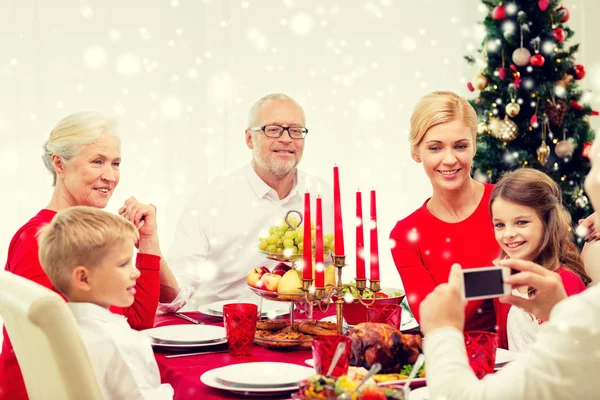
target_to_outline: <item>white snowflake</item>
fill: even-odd
[[[100,70],[106,65],[107,61],[107,55],[105,49],[101,46],[92,46],[85,49],[83,55],[83,62],[86,67],[93,70]]]
[[[416,228],[414,228],[408,233],[407,237],[410,243],[411,242],[416,242],[419,238],[419,236]]]
[[[374,99],[370,98],[366,98],[361,100],[357,108],[358,117],[366,121],[371,121],[375,120],[379,118],[380,111],[380,107],[378,103]]]
[[[140,58],[137,54],[131,53],[126,53],[121,55],[117,58],[116,65],[116,72],[121,75],[126,76],[130,76],[135,75],[139,73],[141,69],[141,63]]]
[[[168,119],[178,119],[181,115],[183,110],[183,106],[181,101],[178,97],[170,96],[162,100],[161,106],[161,110],[164,116]]]
[[[314,25],[314,21],[311,15],[301,12],[292,17],[290,27],[293,32],[301,36],[305,36],[309,34],[312,30]]]

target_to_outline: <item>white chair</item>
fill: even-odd
[[[0,271],[0,313],[2,317],[20,366],[30,400],[54,399],[77,400],[105,400],[104,396],[75,320],[65,301],[58,295],[50,290],[31,281],[6,271]]]

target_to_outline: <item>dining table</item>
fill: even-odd
[[[174,400],[201,399],[240,399],[240,394],[209,387],[200,381],[200,376],[204,373],[215,368],[241,363],[256,362],[280,362],[291,363],[306,366],[305,361],[312,358],[312,349],[292,350],[275,350],[254,344],[251,355],[246,357],[235,357],[226,352],[212,353],[174,358],[166,358],[166,356],[176,354],[185,354],[185,352],[177,352],[154,349],[154,353],[159,369],[162,383],[169,383],[174,388]],[[155,319],[155,327],[182,324],[192,324],[172,314],[158,314]],[[223,326],[222,318],[206,315],[199,312],[186,312],[182,314],[209,325]],[[215,352],[221,350],[227,350],[227,343],[207,348],[197,349],[190,349],[187,353],[200,352]],[[335,314],[335,307],[331,307],[327,312],[322,312],[315,306],[313,313],[313,319],[317,320]],[[290,399],[291,393],[281,396],[269,396],[268,399]],[[307,319],[304,313],[296,312],[295,319]],[[254,395],[248,399],[261,398]]]

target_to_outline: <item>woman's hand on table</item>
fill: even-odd
[[[449,275],[448,283],[438,285],[423,301],[420,306],[420,326],[422,331],[425,335],[437,329],[447,327],[453,327],[463,331],[465,320],[465,314],[464,309],[467,301],[462,300],[460,291],[462,275],[460,264],[454,264]]]
[[[505,266],[520,272],[509,277],[506,281],[514,287],[518,287],[525,286],[535,288],[535,293],[530,298],[526,299],[513,295],[501,297],[499,301],[516,306],[533,315],[542,321],[547,321],[551,311],[556,304],[567,297],[561,278],[557,273],[548,270],[539,265],[529,261],[513,259],[505,259],[500,262],[500,266]]]

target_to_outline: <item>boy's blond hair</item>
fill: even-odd
[[[116,243],[129,239],[136,241],[139,237],[137,230],[133,224],[122,217],[89,206],[74,206],[59,212],[48,225],[42,227],[38,233],[39,250],[38,254],[41,265],[55,288],[65,295],[69,293],[71,275],[76,266],[84,266],[90,268],[98,266]]]

